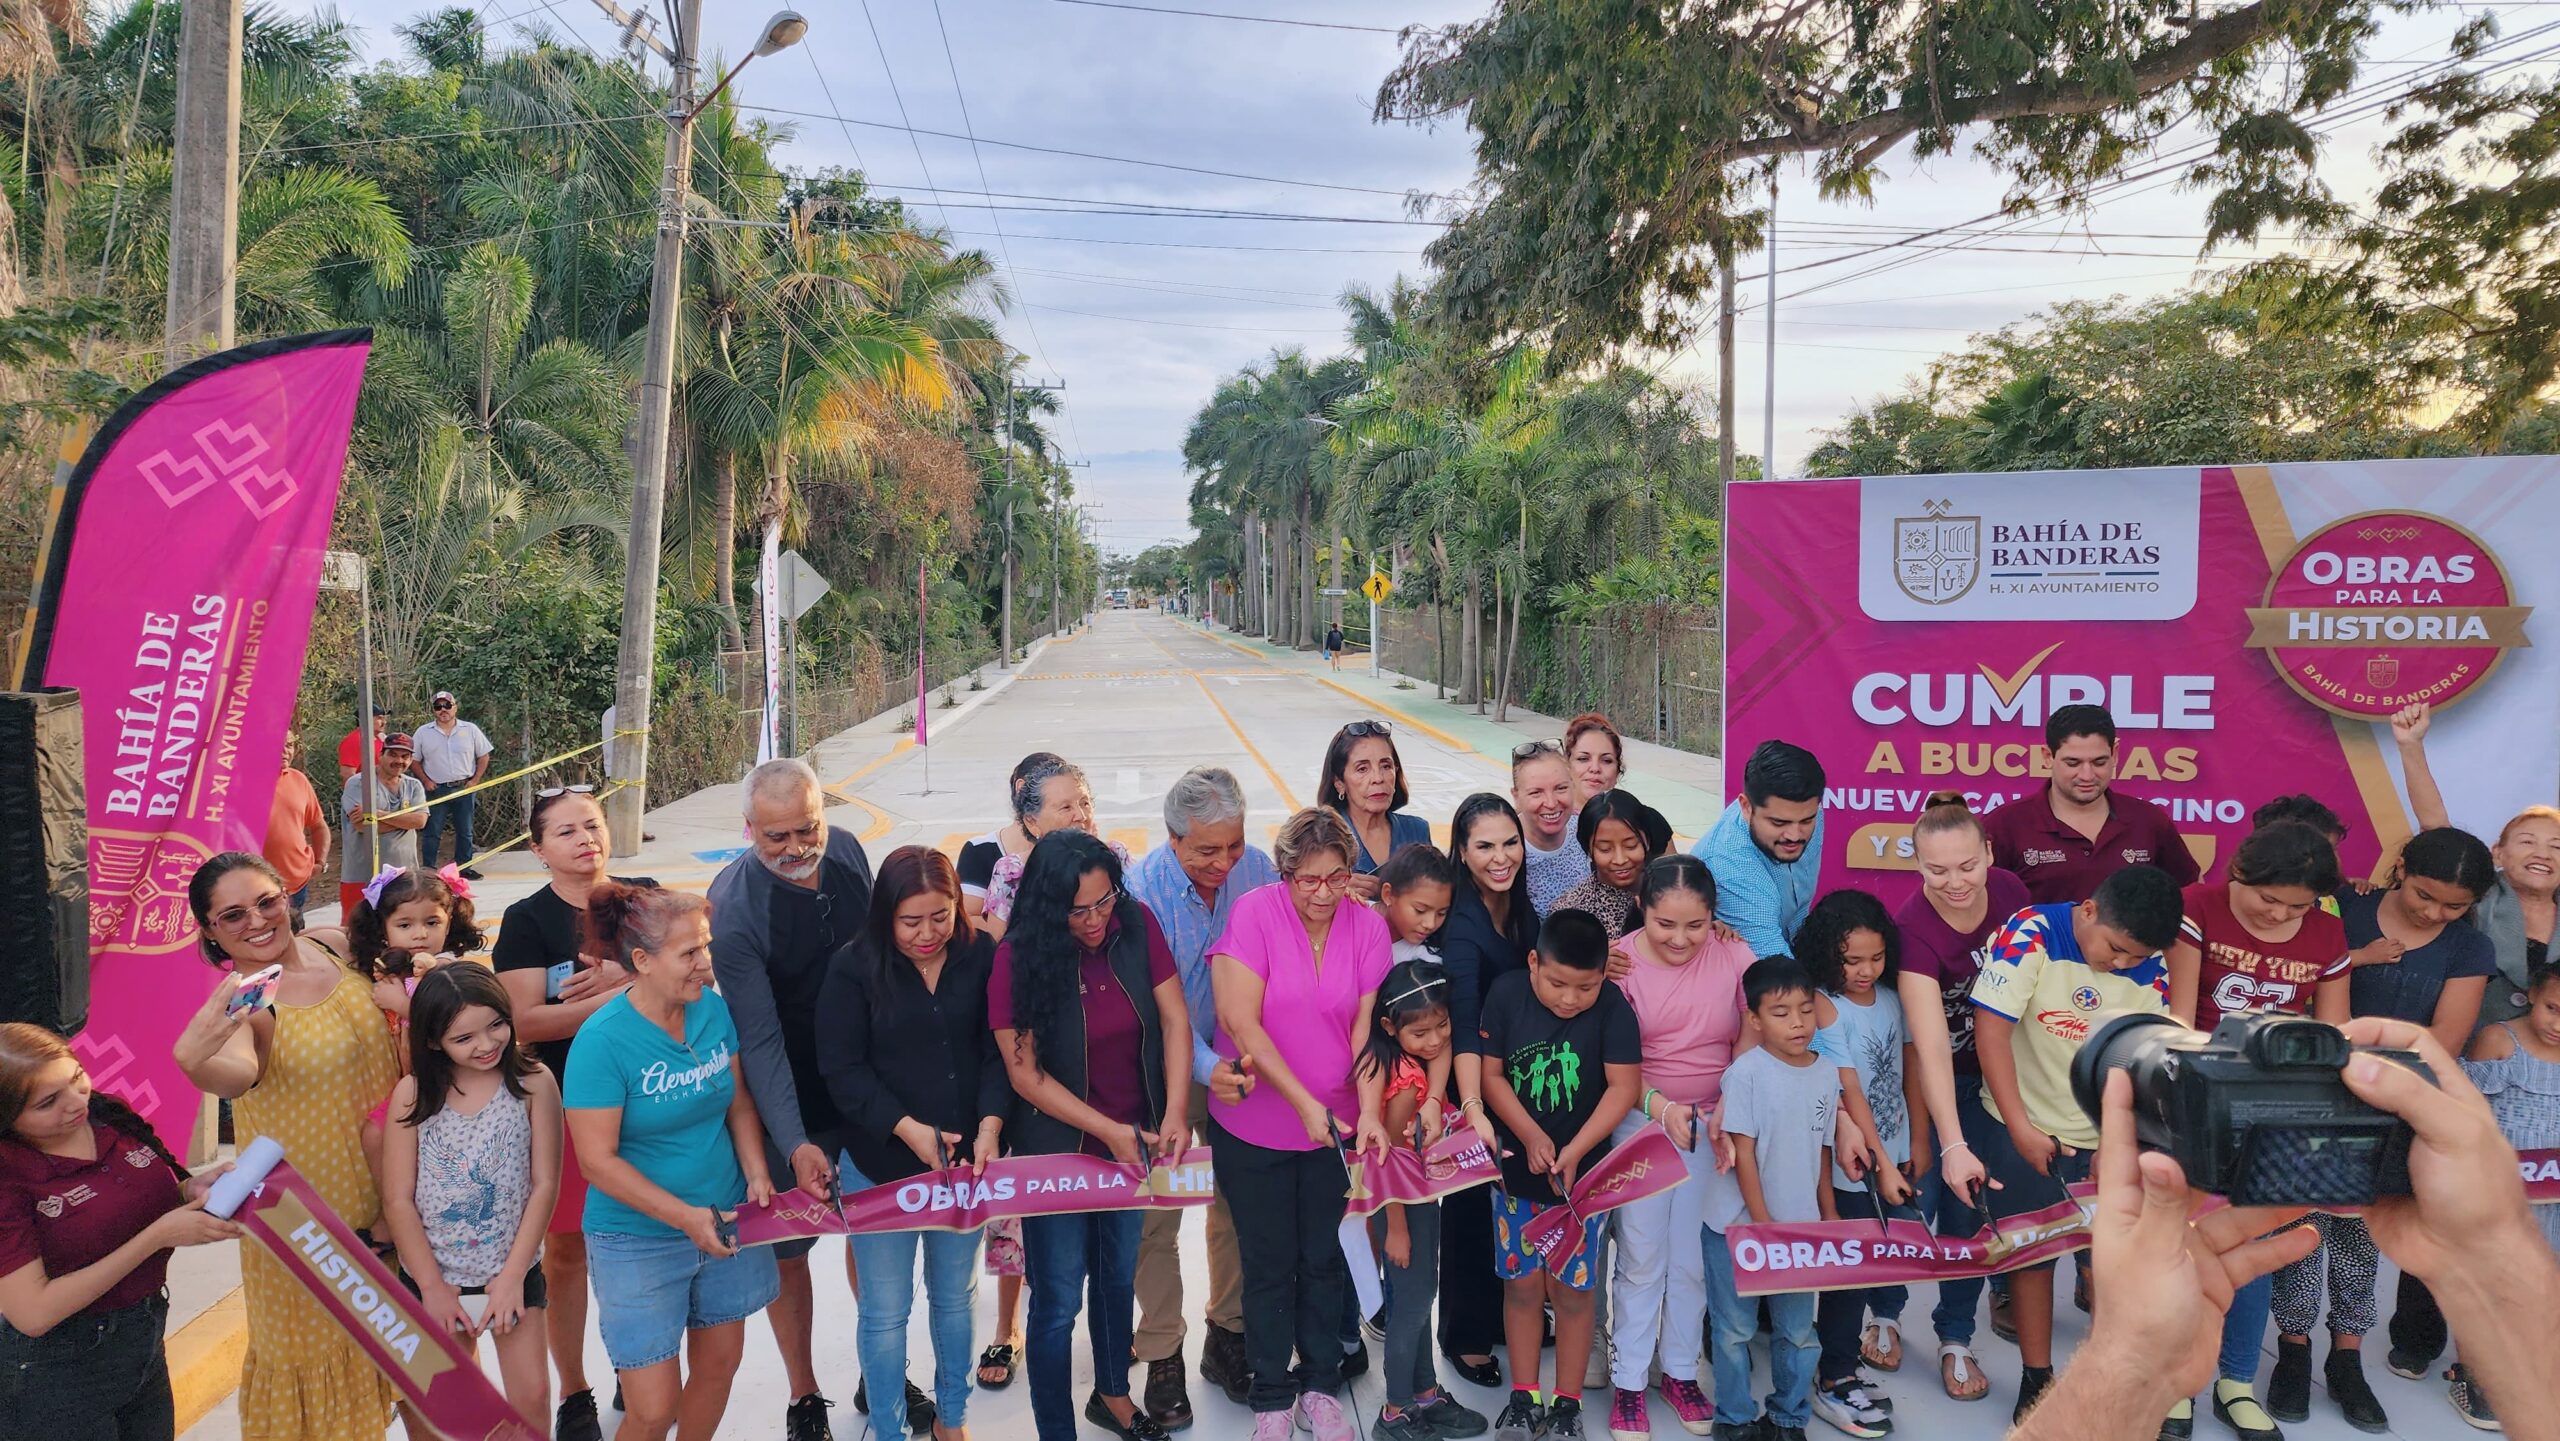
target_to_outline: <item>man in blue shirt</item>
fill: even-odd
[[[1232,1086],[1235,1068],[1210,1048],[1217,1026],[1207,953],[1224,932],[1237,899],[1280,878],[1268,853],[1245,842],[1246,805],[1238,780],[1225,768],[1203,767],[1190,770],[1173,785],[1163,805],[1169,840],[1127,869],[1125,888],[1151,910],[1173,951],[1193,1028],[1194,1126],[1205,1127],[1209,1084],[1221,1069]],[[1174,1430],[1192,1423],[1183,1356],[1183,1286],[1177,1248],[1181,1211],[1168,1209],[1147,1214],[1134,1286],[1140,1316],[1132,1350],[1149,1367],[1143,1405],[1157,1423]],[[1201,1372],[1242,1405],[1251,1379],[1244,1354],[1240,1272],[1232,1223],[1223,1195],[1213,1200],[1207,1221],[1211,1286]]]
[[[1789,953],[1793,936],[1803,923],[1816,896],[1823,847],[1822,802],[1826,776],[1813,753],[1787,742],[1771,739],[1758,745],[1744,766],[1742,796],[1732,803],[1691,853],[1705,863],[1716,880],[1716,918],[1735,930],[1759,956]]]

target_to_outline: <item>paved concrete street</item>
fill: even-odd
[[[1467,792],[1508,787],[1507,748],[1523,737],[1558,733],[1553,719],[1521,715],[1503,727],[1431,698],[1430,686],[1398,690],[1393,676],[1371,680],[1360,657],[1333,674],[1315,657],[1277,650],[1165,615],[1105,612],[1092,628],[1046,645],[1008,683],[990,669],[990,689],[934,712],[931,748],[919,750],[891,716],[821,744],[812,759],[838,801],[830,819],[859,833],[875,859],[896,845],[924,843],[950,851],[1004,819],[1005,774],[1024,751],[1054,749],[1087,769],[1102,831],[1137,853],[1161,841],[1160,796],[1182,769],[1207,762],[1231,767],[1246,784],[1257,839],[1312,796],[1326,739],[1346,720],[1383,714],[1394,725],[1419,812],[1439,831]],[[2015,1350],[1983,1330],[1978,1346],[1994,1386],[1986,1402],[1961,1406],[1940,1396],[1927,1311],[1935,1296],[1926,1287],[1911,1300],[1904,1370],[1889,1380],[1901,1435],[1937,1438],[1995,1437],[2006,1429],[2017,1369]],[[703,887],[741,837],[734,785],[671,801],[650,812],[657,841],[619,869],[687,887]],[[815,1254],[819,1378],[836,1401],[835,1433],[848,1441],[871,1434],[854,1409],[856,1308],[843,1281],[843,1243],[829,1240]],[[1713,819],[1720,787],[1715,760],[1631,744],[1628,786],[1664,810],[1686,843]],[[757,1441],[781,1437],[788,1390],[769,1330],[756,1320],[721,1437]],[[2381,1368],[2378,1349],[2368,1372],[2404,1437],[2466,1435],[2437,1384],[2400,1381]],[[972,1400],[971,1434],[992,1440],[1031,1437],[1027,1378]],[[490,859],[480,912],[489,917],[541,882],[536,865],[517,855]],[[1242,1441],[1252,1417],[1194,1378],[1201,1441]],[[2344,1441],[2353,1434],[2316,1394],[2313,1423],[2287,1428],[2294,1441]],[[226,1399],[186,1434],[191,1441],[236,1441],[237,1409]],[[1186,1267],[1195,1313],[1207,1294],[1197,1220],[1186,1224]],[[1383,1397],[1374,1373],[1352,1386],[1364,1434]],[[1093,1362],[1079,1332],[1073,1398],[1079,1410],[1091,1384]],[[930,1349],[920,1320],[909,1332],[917,1379],[930,1379]],[[1607,1392],[1593,1387],[1585,1437],[1606,1436]],[[2065,1305],[2059,1325],[2066,1348],[2085,1332],[2085,1317]],[[981,1282],[979,1342],[988,1340],[995,1286]],[[207,1265],[237,1267],[211,1248],[190,1258],[199,1289]],[[1457,1385],[1461,1397],[1490,1415],[1503,1398]],[[1683,1434],[1656,1398],[1654,1435]],[[609,1377],[601,1342],[589,1339],[591,1375]],[[2227,1435],[2207,1411],[2196,1423],[2199,1437]],[[1187,1350],[1196,1364],[1200,1336],[1195,1314]]]

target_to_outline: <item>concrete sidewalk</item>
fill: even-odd
[[[1203,629],[1223,643],[1272,665],[1299,670],[1386,713],[1391,720],[1400,717],[1506,763],[1512,747],[1525,740],[1560,738],[1566,721],[1512,704],[1507,720],[1495,722],[1489,700],[1480,715],[1474,707],[1432,698],[1431,682],[1387,670],[1372,678],[1366,653],[1346,655],[1339,671],[1327,666],[1320,652],[1281,647],[1210,622]],[[1625,787],[1665,814],[1684,845],[1705,833],[1725,807],[1721,758],[1666,747],[1629,737],[1624,742]]]

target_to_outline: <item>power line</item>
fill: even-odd
[[[930,186],[932,179],[929,164],[925,159],[917,133],[914,129],[891,65],[867,0],[862,0],[862,11],[903,124],[908,127],[908,136],[921,171]],[[936,201],[936,208],[945,227],[949,226],[948,212]]]
[[[1214,330],[1253,334],[1343,335],[1343,327],[1333,326],[1315,329],[1244,326],[1135,317],[1100,313],[1062,307],[1032,304],[1026,301],[1023,308],[1111,321],[1191,329]]]
[[[1434,200],[1455,198],[1442,193],[1309,180],[1004,140],[984,136],[974,138],[976,144],[1033,153],[1295,187],[1403,198],[1414,193]],[[843,125],[896,131],[942,139],[966,140],[972,137],[945,131],[848,118],[836,113],[826,114],[777,106],[740,103],[739,109],[799,118],[832,119]]]
[[[974,127],[940,1],[933,0],[933,11],[947,66],[959,106],[964,134],[968,136],[972,155],[983,189],[991,190],[981,151],[976,144]],[[1028,312],[1032,308],[1016,273],[1015,282],[1017,293],[1023,295],[1026,329],[1043,364],[1063,381],[1065,373],[1048,358],[1035,322]],[[1014,271],[1008,243],[995,206],[986,207],[996,234],[999,252],[1009,273]],[[1061,400],[1058,411],[1067,418],[1070,434],[1074,437],[1078,455],[1083,455],[1084,447],[1069,402]]]
[[[1056,0],[1060,3],[1118,10],[1195,18],[1205,18],[1291,27],[1397,35],[1401,31],[1390,27],[1196,10],[1130,3],[1125,0]]]

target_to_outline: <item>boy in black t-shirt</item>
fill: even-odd
[[[1483,1093],[1504,1142],[1501,1186],[1493,1195],[1498,1269],[1504,1280],[1504,1326],[1515,1391],[1494,1426],[1494,1441],[1528,1441],[1537,1433],[1561,1441],[1580,1441],[1580,1389],[1593,1339],[1601,1217],[1583,1224],[1564,1276],[1552,1276],[1526,1240],[1535,1217],[1560,1205],[1587,1162],[1608,1152],[1611,1134],[1641,1093],[1641,1042],[1634,1010],[1604,974],[1611,939],[1596,917],[1570,910],[1546,919],[1525,973],[1503,975],[1492,984],[1482,1007]],[[1549,1308],[1555,1316],[1557,1393],[1543,1406],[1538,1394],[1543,1314]]]

